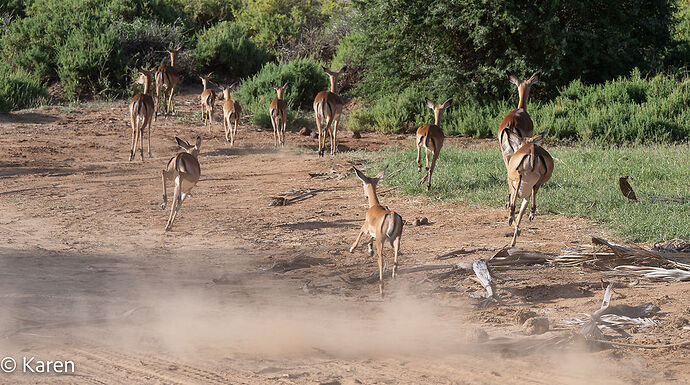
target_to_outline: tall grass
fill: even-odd
[[[587,85],[576,79],[560,91],[558,96],[550,101],[528,103],[528,110],[538,130],[548,129],[550,137],[566,142],[601,143],[664,143],[681,142],[690,138],[690,76],[679,77],[662,74],[646,79],[636,69],[629,77],[621,78],[598,85]],[[414,87],[410,87],[398,94],[382,98],[368,105],[364,110],[350,113],[347,126],[357,130],[372,129],[384,132],[404,132],[407,128],[407,122],[413,122],[415,126],[433,122],[433,112],[424,105],[425,94]],[[517,91],[514,100],[494,102],[482,105],[475,102],[458,100],[445,114],[441,126],[446,134],[483,138],[495,136],[501,119],[517,105]],[[453,95],[441,95],[440,100]]]
[[[552,179],[541,188],[537,197],[538,215],[554,214],[587,218],[627,240],[637,242],[650,242],[676,238],[690,239],[690,160],[690,144],[662,145],[602,148],[593,146],[578,148],[561,147],[547,148],[556,161]],[[434,199],[444,201],[460,201],[479,206],[504,207],[507,196],[506,172],[499,149],[468,149],[444,148],[437,163],[430,193],[418,183],[422,176],[415,165],[416,149],[401,152],[387,151],[373,165],[378,168],[388,164],[391,177],[383,179],[385,184],[398,187],[402,193],[413,195],[427,194]],[[640,202],[630,204],[618,188],[618,178],[626,175],[634,176],[631,182]],[[668,201],[658,201],[657,197],[686,199],[683,203]]]

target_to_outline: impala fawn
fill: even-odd
[[[435,123],[422,126],[417,129],[416,136],[417,157],[416,160],[418,167],[418,171],[421,171],[422,167],[420,159],[420,152],[422,147],[424,148],[426,160],[426,174],[420,182],[421,185],[427,180],[427,190],[430,190],[431,184],[431,177],[433,173],[437,159],[443,146],[444,136],[442,129],[440,127],[440,121],[444,111],[452,104],[453,98],[449,98],[443,104],[434,104],[430,99],[426,98],[426,103],[428,107],[434,111]],[[429,167],[429,151],[432,151],[432,158],[431,167]]]
[[[398,214],[381,205],[378,200],[376,193],[376,185],[385,173],[385,169],[373,178],[368,178],[359,170],[353,167],[357,177],[361,180],[365,196],[369,204],[369,208],[366,213],[365,217],[365,221],[355,241],[349,250],[351,254],[358,245],[362,235],[366,233],[372,237],[368,243],[369,256],[373,256],[372,243],[375,243],[376,249],[378,256],[379,278],[379,287],[381,296],[384,296],[383,269],[383,246],[385,241],[389,242],[393,248],[394,258],[394,263],[392,271],[393,278],[395,279],[398,265],[398,257],[400,245],[400,240],[403,228],[403,218]]]
[[[235,137],[237,134],[237,126],[242,110],[240,105],[237,101],[230,98],[230,92],[233,87],[237,85],[237,83],[235,83],[223,89],[223,96],[224,100],[223,107],[223,121],[226,141],[230,142],[231,148],[234,144]],[[230,123],[235,123],[233,128]]]
[[[143,137],[144,129],[148,126],[148,154],[151,158],[151,123],[154,113],[154,103],[153,99],[149,93],[151,79],[154,75],[153,71],[141,69],[140,74],[135,83],[144,84],[144,89],[142,94],[137,94],[133,97],[129,107],[130,113],[132,133],[132,140],[129,161],[134,160],[137,143],[140,145],[141,153],[141,160],[144,161],[143,142]]]
[[[509,225],[514,222],[514,232],[510,247],[515,246],[522,217],[531,198],[532,206],[529,216],[531,222],[536,212],[536,195],[540,187],[550,179],[554,168],[554,163],[550,154],[539,145],[542,141],[546,132],[545,131],[531,138],[525,138],[510,128],[507,133],[509,139],[517,150],[508,163],[508,178],[510,193],[510,208]],[[517,219],[514,218],[516,203],[519,197],[522,201]]]
[[[198,137],[194,146],[175,136],[177,143],[184,151],[179,152],[168,161],[166,168],[162,171],[163,195],[163,202],[160,207],[165,210],[167,203],[167,192],[166,181],[170,180],[174,180],[175,185],[174,196],[174,203],[169,216],[165,230],[169,231],[172,227],[173,222],[182,203],[199,180],[200,176],[200,166],[198,160],[198,156],[202,138]]]
[[[288,81],[281,87],[277,86],[273,86],[277,93],[277,98],[273,99],[270,105],[269,110],[271,121],[274,131],[274,144],[276,147],[280,144],[281,146],[284,145],[285,139],[284,137],[287,123],[287,104],[283,99],[284,93],[289,85]]]

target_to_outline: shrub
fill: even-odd
[[[244,82],[234,94],[245,110],[251,117],[252,122],[263,127],[271,127],[268,111],[271,100],[275,98],[275,90],[271,88],[275,85],[281,85],[287,82],[291,83],[284,96],[291,111],[302,108],[311,110],[313,101],[318,92],[328,89],[329,85],[328,77],[324,72],[319,63],[311,59],[301,59],[286,63],[267,63],[260,71],[250,79]],[[294,117],[292,111],[288,119],[290,122]]]
[[[117,27],[122,56],[127,60],[128,71],[133,70],[138,70],[143,67],[151,67],[160,64],[169,62],[169,55],[165,49],[181,46],[186,47],[187,45],[183,23],[163,24],[155,20],[137,19],[131,22],[121,21],[117,23]],[[190,72],[186,61],[182,60],[179,64],[176,63],[178,73],[185,74]]]
[[[6,63],[0,60],[0,113],[6,113],[10,111],[36,106],[42,98],[46,98],[46,93],[38,78],[21,69],[14,69]]]
[[[256,73],[269,59],[269,54],[265,49],[259,48],[247,37],[241,27],[233,22],[221,22],[199,33],[197,39],[197,45],[193,53],[195,71],[204,72],[214,71],[220,73],[226,73],[236,78],[244,77]]]

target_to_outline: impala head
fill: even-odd
[[[535,144],[539,145],[543,140],[548,130],[545,130],[540,133],[539,134],[529,138],[524,138],[520,136],[516,129],[511,128],[507,129],[508,137],[512,147],[518,149],[525,145],[531,144]]]
[[[323,70],[328,74],[330,80],[331,88],[331,92],[336,93],[337,93],[337,79],[339,75],[344,73],[346,72],[348,68],[347,66],[343,66],[339,71],[331,71],[326,68],[327,67],[322,66]]]
[[[181,148],[196,158],[197,157],[198,157],[199,152],[201,143],[201,139],[200,136],[197,136],[195,145],[193,146],[184,140],[179,138],[180,137],[175,137],[175,139],[180,148]]]
[[[176,59],[179,52],[182,48],[182,46],[178,46],[180,47],[174,48],[172,50],[168,50],[166,51],[170,54],[171,64],[175,65],[174,64],[175,60]]]
[[[353,168],[357,176],[362,182],[362,186],[365,194],[365,197],[368,201],[370,198],[370,194],[376,195],[375,190],[378,182],[384,175],[387,169],[388,168],[384,168],[379,174],[372,178],[367,177],[359,170],[355,166]],[[367,188],[371,185],[371,189]]]
[[[135,83],[145,85],[149,83],[150,79],[154,77],[155,73],[155,70],[147,70],[143,68],[139,70],[139,75],[135,81]]]
[[[540,69],[532,75],[529,79],[521,81],[515,76],[511,72],[506,72],[511,82],[517,86],[520,100],[519,103],[518,108],[525,108],[527,100],[529,95],[530,87],[534,84],[538,82],[543,71]]]
[[[212,71],[211,73],[210,73],[206,75],[199,75],[199,77],[202,81],[202,83],[205,89],[207,88],[208,82],[213,73]]]
[[[228,100],[230,99],[230,94],[231,90],[235,88],[238,84],[240,82],[235,82],[230,85],[225,87],[221,87],[223,98],[223,99]]]
[[[426,106],[434,111],[435,121],[435,125],[439,125],[444,111],[446,109],[452,104],[453,98],[447,99],[444,103],[438,104],[433,103],[430,99],[426,98]]]
[[[290,84],[291,83],[287,82],[282,86],[274,86],[272,87],[276,90],[278,99],[283,99],[284,92],[288,87]]]

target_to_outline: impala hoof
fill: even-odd
[[[509,226],[512,225],[512,224],[514,220],[515,219],[511,216],[510,218],[509,216],[508,223]]]
[[[535,215],[534,213],[530,213],[528,217],[529,220],[532,221],[534,219]]]
[[[354,248],[350,248],[349,251],[351,253],[355,252],[354,251]]]

